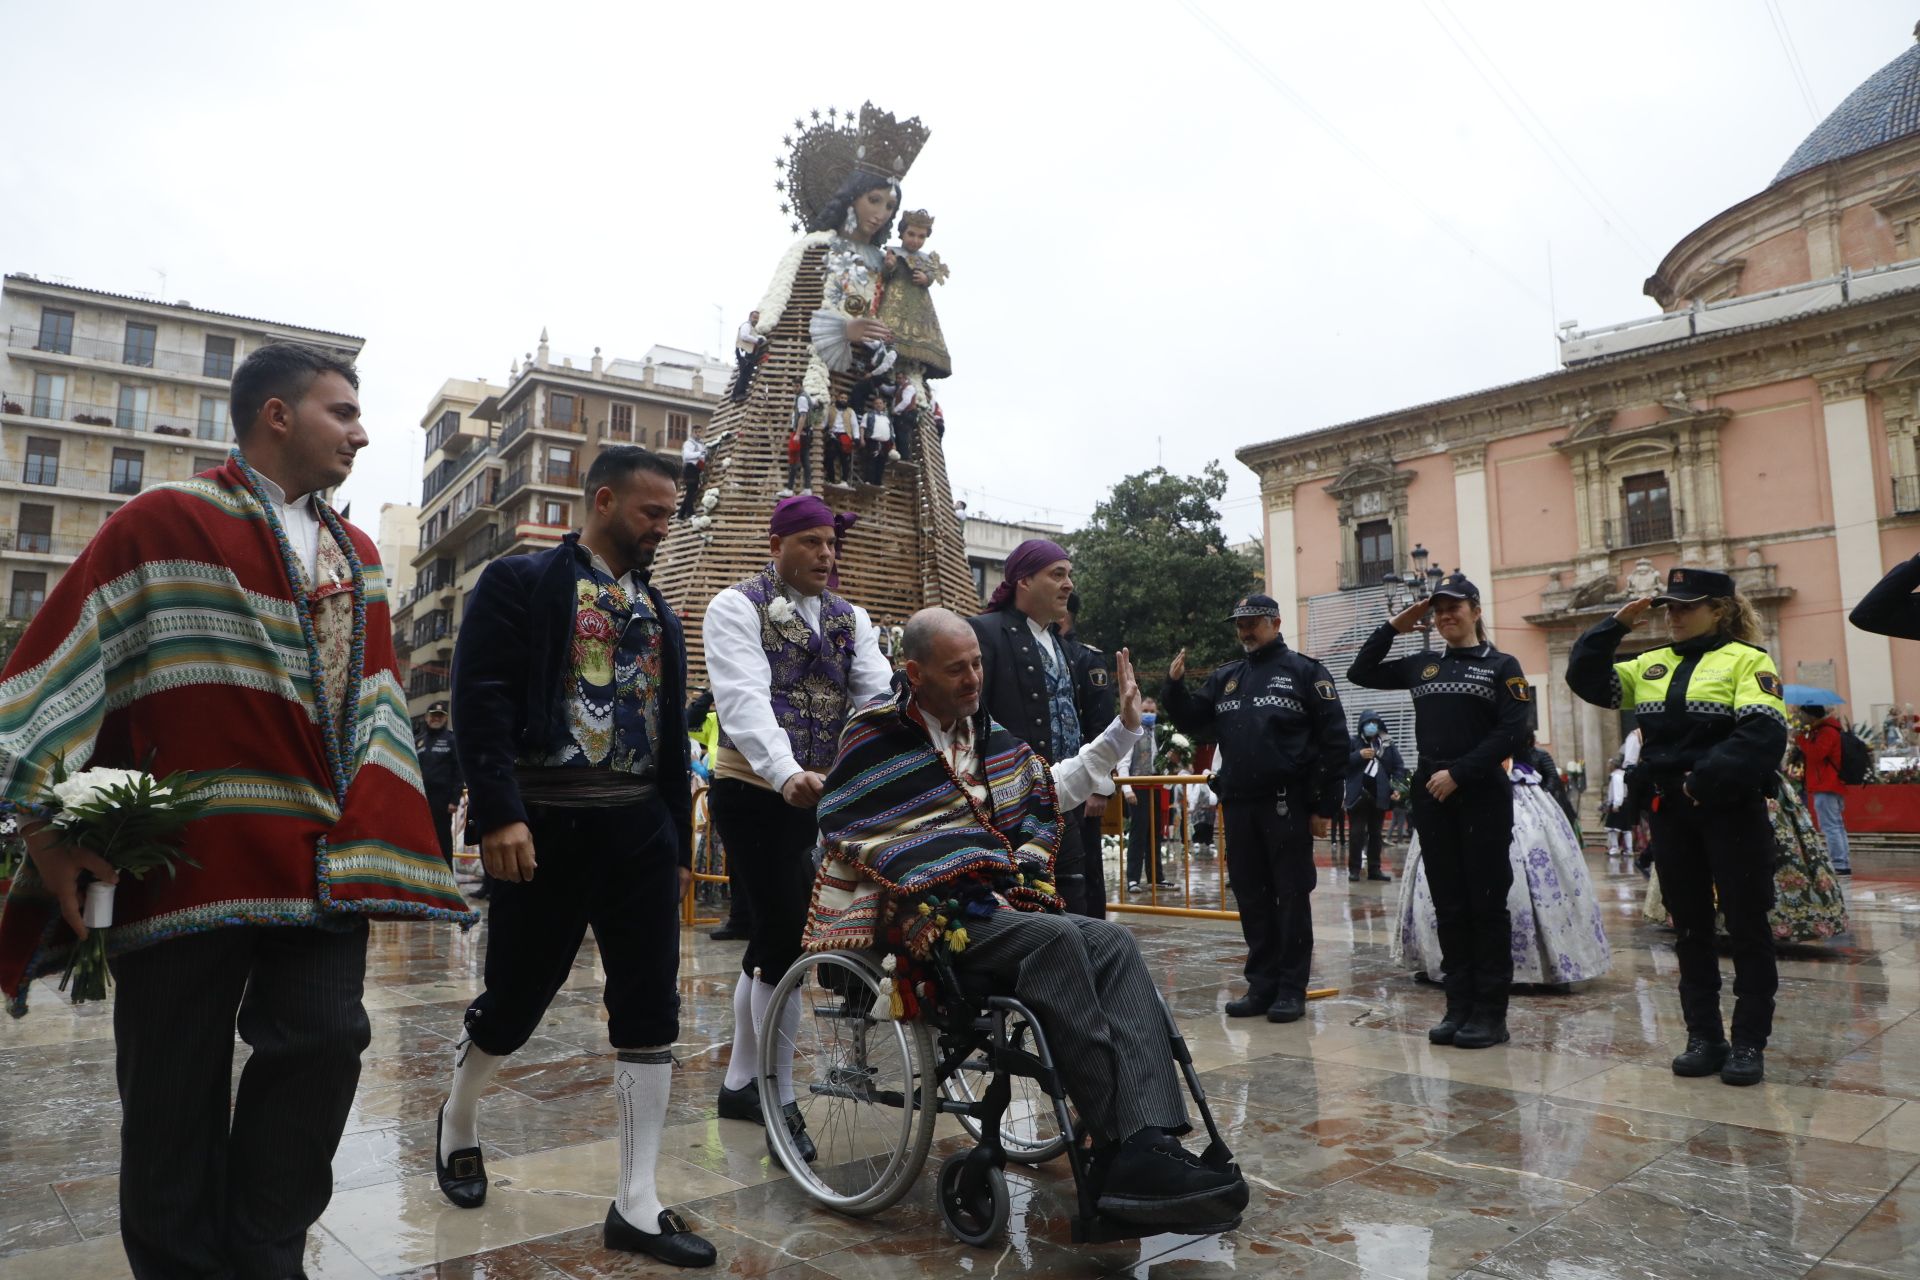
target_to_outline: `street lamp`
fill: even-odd
[[[1417,542],[1409,554],[1414,570],[1401,575],[1388,571],[1382,575],[1382,585],[1386,590],[1388,616],[1394,616],[1415,604],[1430,597],[1446,575],[1444,569],[1438,565],[1429,566],[1430,551]],[[1431,627],[1424,619],[1419,627],[1422,636],[1423,652],[1431,652]]]

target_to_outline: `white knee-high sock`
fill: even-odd
[[[798,1027],[798,1002],[789,1002],[790,1026],[784,1024],[789,1020],[784,1018],[781,1028],[766,1028],[766,1020],[774,990],[773,986],[763,981],[754,981],[752,995],[753,1021],[756,1028],[765,1028],[769,1033],[781,1037],[776,1054],[777,1081],[779,1088],[779,1101],[783,1105],[794,1100],[792,1085],[792,1063],[794,1051],[794,1040]]]
[[[440,1157],[443,1162],[455,1151],[478,1146],[477,1117],[479,1100],[507,1055],[493,1055],[479,1049],[468,1039],[462,1039],[456,1046],[453,1078],[441,1128]]]
[[[733,1021],[733,1037],[728,1065],[725,1073],[724,1087],[730,1090],[742,1089],[754,1080],[758,1067],[758,1046],[757,1027],[752,1004],[752,991],[757,984],[754,978],[743,972],[737,980],[732,999]]]
[[[636,1229],[652,1235],[660,1232],[659,1217],[665,1207],[659,1202],[656,1186],[656,1167],[662,1131],[670,1097],[672,1059],[669,1046],[657,1046],[636,1050],[620,1050],[617,1055],[615,1084],[620,1116],[620,1182],[616,1202],[620,1217]]]

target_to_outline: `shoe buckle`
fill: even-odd
[[[450,1177],[457,1179],[469,1179],[481,1176],[481,1161],[477,1155],[463,1155],[454,1156],[449,1167]]]
[[[667,1209],[661,1213],[660,1224],[665,1231],[675,1234],[688,1233],[690,1229],[684,1220],[673,1210]]]

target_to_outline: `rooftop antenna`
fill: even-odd
[[[150,268],[159,278],[160,285],[159,290],[159,300],[163,302],[167,301],[167,274],[163,268]]]

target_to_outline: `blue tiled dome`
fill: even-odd
[[[1911,133],[1920,132],[1920,41],[1866,80],[1805,138],[1776,176],[1775,183],[1827,163],[1861,153]]]

